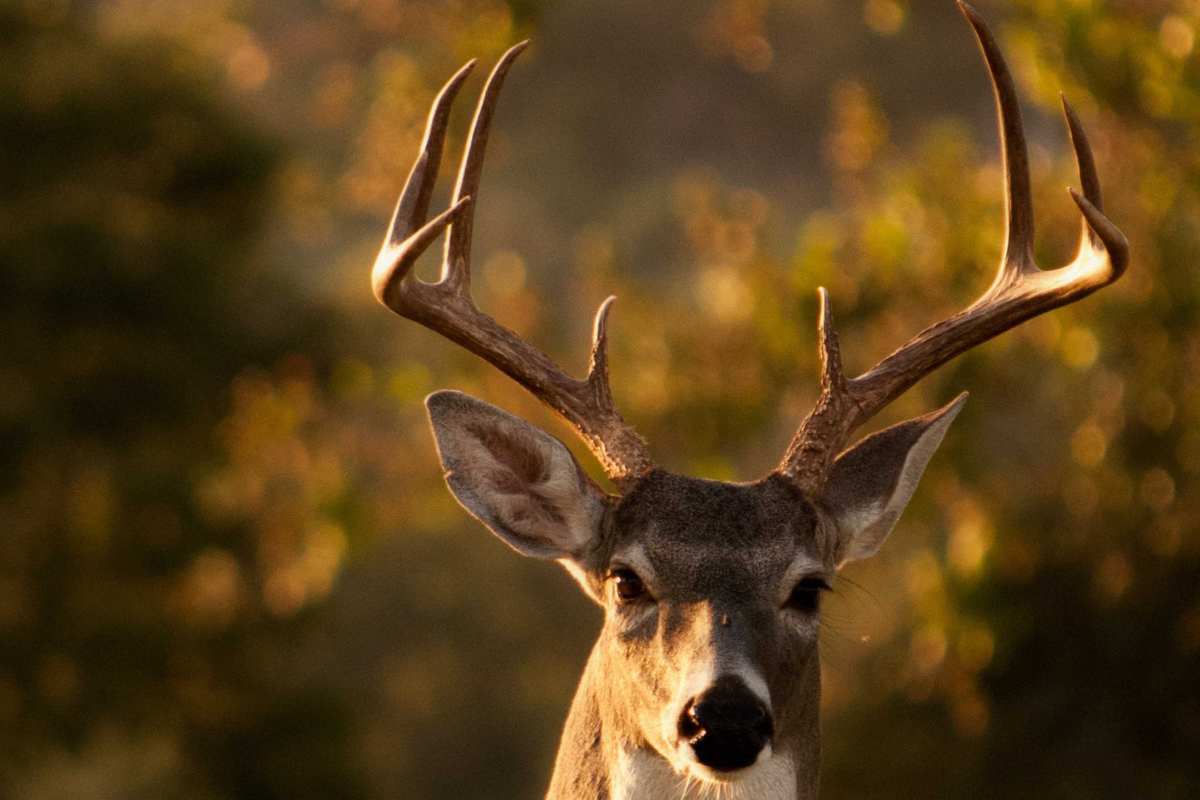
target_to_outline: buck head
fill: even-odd
[[[632,746],[654,748],[682,774],[721,781],[770,757],[777,737],[794,745],[812,735],[819,684],[817,653],[821,596],[843,564],[875,554],[911,496],[921,474],[962,403],[962,397],[944,409],[871,436],[835,460],[823,492],[814,496],[780,471],[754,483],[734,484],[686,477],[655,469],[631,481],[621,497],[610,496],[590,480],[561,441],[496,407],[458,392],[432,394],[427,403],[447,482],[461,504],[506,543],[522,554],[562,562],[606,613],[599,649],[611,690],[610,713],[621,714],[638,735]]]
[[[801,785],[815,787],[819,682],[817,649],[821,596],[843,564],[875,554],[895,524],[964,397],[936,412],[893,426],[846,449],[855,430],[925,375],[953,357],[1037,315],[1079,299],[1121,276],[1129,253],[1122,233],[1104,216],[1093,157],[1077,117],[1063,104],[1084,193],[1071,193],[1084,218],[1077,254],[1068,266],[1042,271],[1033,260],[1033,222],[1026,149],[1014,87],[998,47],[976,12],[961,4],[978,37],[996,93],[1005,170],[1007,246],[991,288],[965,310],[930,326],[865,373],[851,379],[844,374],[827,294],[820,289],[818,336],[821,371],[819,396],[776,469],[756,483],[731,484],[686,477],[656,469],[644,441],[616,411],[608,381],[607,324],[612,298],[597,313],[590,366],[585,379],[569,377],[543,353],[477,309],[470,297],[470,236],[486,141],[500,86],[523,43],[502,56],[484,87],[449,208],[427,219],[451,103],[474,63],[467,65],[448,82],[433,104],[426,133],[372,273],[375,296],[391,309],[444,335],[513,377],[566,420],[588,445],[620,493],[610,496],[590,480],[561,441],[498,409],[457,392],[438,392],[427,401],[449,487],[465,508],[519,553],[561,562],[606,613],[592,667],[602,676],[600,711],[620,733],[617,747],[658,754],[677,774],[708,781],[738,781],[783,748]],[[444,230],[448,233],[440,281],[426,284],[411,273],[415,260]]]

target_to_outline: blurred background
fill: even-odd
[[[518,558],[458,509],[442,483],[420,400],[437,387],[465,389],[571,440],[564,427],[499,373],[372,300],[367,274],[438,86],[469,56],[489,64],[513,41],[535,39],[505,86],[478,204],[475,293],[480,306],[581,373],[593,310],[609,292],[621,295],[612,320],[613,388],[665,467],[718,479],[752,479],[772,468],[815,394],[815,287],[830,287],[849,370],[862,370],[921,328],[970,302],[990,281],[1001,243],[1001,179],[990,88],[971,33],[950,0],[297,0],[0,0],[0,796],[19,798],[520,798],[542,796],[569,700],[602,616],[555,566]],[[1198,0],[980,0],[1011,60],[1026,109],[1044,264],[1070,258],[1079,218],[1062,187],[1076,182],[1057,103],[1063,89],[1092,134],[1111,215],[1131,238],[1135,260],[1120,283],[974,351],[922,382],[876,424],[927,411],[966,388],[973,394],[882,555],[839,578],[824,624],[826,798],[1182,798],[1200,788],[1200,282],[1200,72]],[[456,153],[482,77],[465,89],[451,131]]]

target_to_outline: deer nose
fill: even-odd
[[[678,721],[678,734],[689,743],[697,760],[702,764],[716,771],[725,772],[743,769],[754,764],[759,754],[773,736],[773,720],[770,712],[759,698],[751,692],[739,677],[723,676],[703,693],[690,701],[685,707]]]

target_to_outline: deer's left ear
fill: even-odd
[[[446,480],[452,492],[465,509],[514,549],[525,555],[550,559],[581,560],[597,545],[607,495],[588,478],[565,445],[551,435],[496,407],[456,391],[440,391],[429,396],[426,402]]]
[[[839,565],[874,555],[883,543],[911,498],[928,463],[966,399],[965,392],[948,405],[932,413],[900,423],[866,438],[838,457],[831,470],[824,494],[825,505],[835,518],[839,533]]]

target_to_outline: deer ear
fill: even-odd
[[[522,554],[549,559],[579,559],[596,544],[607,499],[605,493],[587,477],[565,445],[556,438],[496,407],[456,391],[439,391],[425,399],[448,488],[464,508],[510,546]]]
[[[840,565],[874,555],[883,543],[911,498],[928,463],[966,399],[965,392],[948,405],[932,413],[897,424],[866,438],[839,456],[832,467],[824,495],[825,506],[832,512],[839,530]]]

